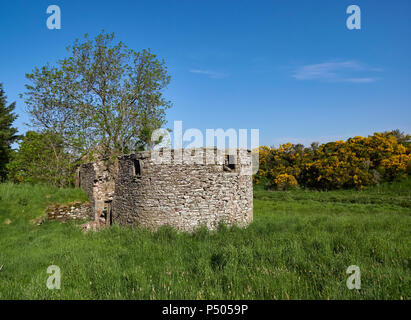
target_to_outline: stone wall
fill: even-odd
[[[108,205],[114,198],[115,180],[117,173],[117,161],[113,163],[109,163],[103,160],[97,160],[96,162],[81,165],[78,170],[77,176],[78,186],[84,190],[89,197],[91,209],[91,219],[96,220],[102,217],[106,218]]]
[[[251,170],[252,166],[251,150],[237,149],[232,151],[220,150],[213,148],[202,148],[200,149],[171,150],[155,156],[149,152],[140,152],[135,154],[122,156],[112,167],[108,168],[102,160],[80,166],[78,174],[78,184],[89,195],[93,220],[103,224],[140,225],[154,230],[163,225],[168,225],[183,231],[191,231],[203,225],[210,229],[215,229],[221,221],[229,225],[247,226],[253,219],[253,194]]]
[[[77,186],[83,189],[89,198],[91,210],[90,211],[90,218],[94,218],[94,208],[95,202],[93,192],[93,188],[94,182],[96,178],[96,174],[94,170],[94,166],[93,163],[89,163],[80,166],[77,171],[77,179],[76,177]]]
[[[186,231],[191,231],[203,225],[213,230],[221,221],[229,225],[247,226],[253,219],[253,193],[251,171],[251,152],[247,150],[236,150],[233,158],[225,157],[225,151],[214,149],[184,150],[186,157],[181,162],[181,152],[171,150],[171,163],[159,163],[153,160],[150,153],[143,152],[119,158],[119,165],[118,174],[115,185],[115,194],[112,207],[112,223],[140,225],[154,230],[163,225],[169,225],[179,230]],[[206,159],[206,155],[212,153],[212,162]],[[227,163],[230,158],[233,163]]]
[[[73,202],[66,204],[53,204],[48,206],[46,210],[46,215],[48,220],[57,220],[63,222],[70,220],[76,220],[89,219],[91,214],[90,203]]]

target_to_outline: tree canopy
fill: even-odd
[[[63,142],[60,136],[52,132],[45,131],[43,132],[27,131],[21,138],[19,149],[13,156],[7,167],[9,172],[8,176],[11,181],[17,182],[41,183],[54,185],[60,187],[72,185],[73,181],[75,166],[76,164],[70,156],[65,150]]]
[[[163,95],[163,89],[169,84],[170,78],[164,61],[158,59],[148,48],[138,52],[128,48],[122,42],[114,43],[114,34],[108,34],[103,31],[92,40],[86,34],[81,42],[77,38],[73,45],[68,47],[69,56],[57,62],[55,66],[49,65],[34,69],[32,73],[25,75],[30,83],[25,86],[27,90],[24,95],[28,111],[32,118],[33,124],[41,129],[58,134],[72,154],[79,157],[98,146],[105,158],[149,146],[150,138],[146,133],[162,126],[165,122],[165,110],[172,105]]]

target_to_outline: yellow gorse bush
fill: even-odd
[[[286,190],[291,189],[297,186],[298,184],[297,180],[296,179],[293,175],[291,175],[284,173],[286,174],[280,174],[274,179],[274,183],[279,190]]]
[[[264,182],[278,189],[288,188],[298,184],[306,187],[322,189],[331,189],[355,187],[360,189],[367,185],[374,184],[384,181],[390,181],[407,176],[411,170],[411,155],[410,136],[393,131],[394,132],[376,133],[368,137],[356,136],[345,141],[341,140],[320,145],[313,143],[309,149],[300,144],[295,145],[290,143],[281,145],[277,148],[264,146],[259,148],[259,170],[254,178],[255,183]]]

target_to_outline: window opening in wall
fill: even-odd
[[[78,170],[78,176],[77,183],[77,187],[81,187],[81,172],[82,171]]]
[[[226,155],[225,158],[224,170],[227,171],[235,171],[236,167],[235,156],[233,155]]]
[[[134,175],[137,176],[141,176],[141,161],[139,160],[134,159],[133,161],[134,163]]]

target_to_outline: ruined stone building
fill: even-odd
[[[119,157],[115,163],[108,167],[106,163],[102,160],[82,165],[78,170],[77,185],[85,190],[90,200],[92,214],[91,218],[104,224],[137,225],[155,230],[160,226],[168,225],[182,231],[191,231],[203,225],[212,230],[221,222],[231,225],[246,226],[253,220],[253,194],[251,170],[252,164],[251,150],[238,149],[228,154],[223,150],[219,150],[215,148],[201,148],[196,149],[169,150],[155,153],[143,152]]]

